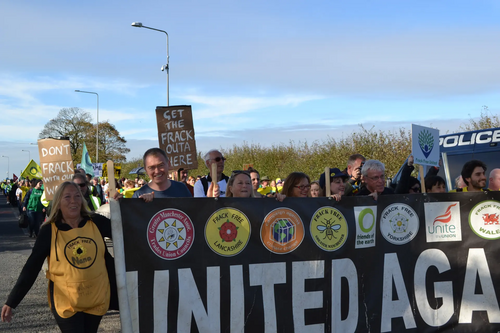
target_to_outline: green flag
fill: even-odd
[[[38,179],[42,179],[42,173],[39,165],[33,160],[31,160],[21,174],[21,177],[25,178],[34,179],[34,178]]]
[[[87,150],[86,144],[84,143],[83,147],[81,163],[81,167],[85,172],[87,174],[94,176],[94,172],[91,160]]]

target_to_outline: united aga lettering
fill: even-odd
[[[331,260],[331,290],[305,291],[306,280],[325,278],[325,260],[310,261],[250,264],[247,271],[249,287],[261,287],[263,312],[262,322],[266,332],[279,332],[276,309],[279,304],[280,296],[274,288],[279,284],[291,284],[292,313],[290,318],[295,332],[324,332],[326,327],[331,327],[331,332],[351,332],[367,330],[385,332],[392,332],[392,319],[401,318],[406,329],[417,328],[415,317],[419,316],[425,324],[431,327],[438,327],[447,323],[455,313],[454,295],[463,295],[458,301],[457,314],[459,324],[471,324],[473,311],[483,311],[482,320],[487,320],[491,323],[500,323],[500,310],[484,249],[480,248],[469,249],[463,285],[453,285],[452,281],[437,281],[432,284],[426,281],[428,269],[437,269],[439,274],[450,270],[451,266],[444,252],[438,249],[429,249],[422,252],[416,262],[414,272],[405,274],[413,274],[414,286],[405,285],[405,280],[396,253],[386,253],[384,257],[381,300],[381,314],[366,313],[365,304],[359,304],[359,294],[362,289],[358,280],[358,271],[353,261],[347,258]],[[168,327],[168,320],[177,320],[177,332],[190,332],[193,317],[200,332],[221,332],[221,292],[230,292],[229,319],[230,332],[243,332],[248,313],[245,313],[243,265],[234,265],[229,267],[230,286],[220,286],[220,267],[207,267],[206,272],[207,295],[200,296],[191,268],[177,269],[178,286],[170,285],[169,270],[154,271],[154,327]],[[305,314],[307,309],[321,309],[324,305],[324,292],[332,292],[327,297],[331,306],[330,323],[318,323],[306,325]],[[179,292],[178,308],[172,311],[177,317],[167,315],[169,288],[176,288]],[[341,295],[348,295],[347,313],[341,313]],[[380,327],[369,327],[368,318],[380,317]],[[287,265],[291,265],[291,276],[287,276]],[[414,289],[414,301],[410,302],[408,291],[413,295]],[[480,285],[480,294],[476,293],[476,285]],[[347,280],[347,290],[341,280]],[[426,289],[426,283],[432,287]],[[358,323],[367,327],[359,327]],[[441,304],[437,309],[435,304]]]

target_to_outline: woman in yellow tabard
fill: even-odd
[[[110,277],[113,283],[114,276],[108,277],[108,271],[110,256],[106,248],[103,237],[111,237],[110,220],[100,215],[91,215],[86,203],[77,184],[70,182],[66,182],[58,187],[52,203],[53,207],[50,214],[41,229],[32,252],[5,304],[2,309],[1,316],[2,321],[10,322],[12,315],[12,309],[18,305],[34,283],[46,257],[48,261],[48,269],[46,275],[49,280],[48,295],[50,307],[58,325],[62,332],[96,332],[102,317],[108,310],[110,303]]]

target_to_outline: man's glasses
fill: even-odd
[[[421,191],[421,187],[419,186],[413,186],[415,187],[411,187],[410,190],[412,190],[414,192],[420,193]]]
[[[225,161],[227,159],[224,157],[217,157],[213,159],[210,159],[214,161],[217,163],[221,161]]]
[[[382,176],[370,177],[367,176],[365,177],[371,180],[376,182],[377,181],[382,180],[382,182],[385,178],[385,175],[380,175]]]
[[[78,186],[82,188],[88,185],[85,184],[87,183],[77,183]]]
[[[296,188],[300,189],[300,191],[302,191],[306,189],[310,189],[311,187],[311,185],[310,184],[306,185],[294,186]]]

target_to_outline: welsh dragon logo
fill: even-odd
[[[433,138],[432,134],[428,131],[426,130],[422,130],[418,135],[419,145],[425,157],[428,158],[428,157],[432,151],[434,144]]]

